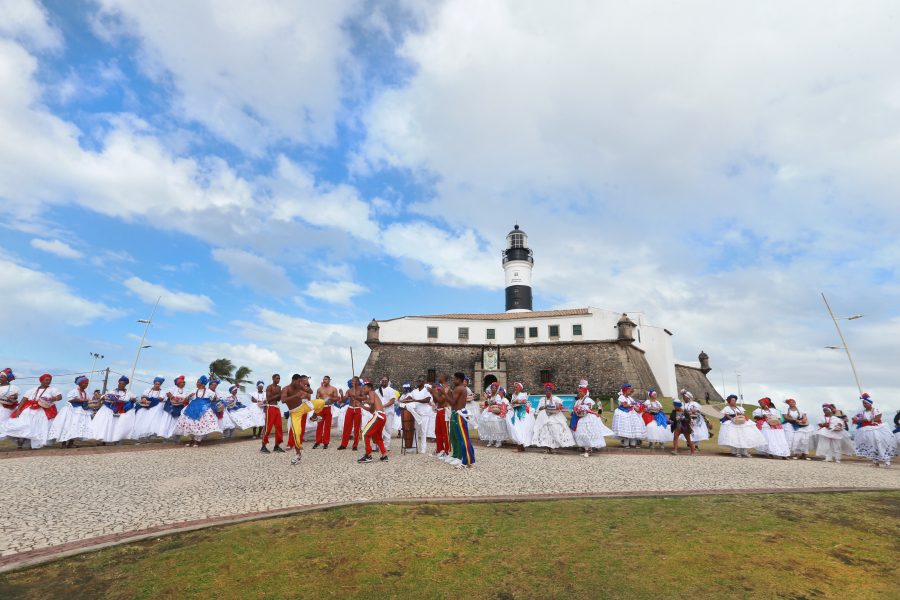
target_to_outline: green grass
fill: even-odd
[[[544,502],[356,506],[193,532],[120,546],[0,576],[0,598],[20,598],[392,598],[542,599],[603,598],[896,598],[900,544],[900,493],[799,494],[580,500]]]

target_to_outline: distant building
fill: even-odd
[[[376,379],[386,374],[395,382],[412,381],[421,376],[433,382],[440,373],[463,372],[473,377],[473,389],[482,390],[495,380],[505,387],[520,380],[530,393],[540,393],[544,382],[552,380],[563,393],[575,391],[580,379],[588,378],[594,394],[613,393],[627,380],[642,395],[652,386],[665,396],[675,396],[683,386],[702,399],[708,391],[715,402],[721,398],[706,378],[709,369],[707,356],[703,353],[700,368],[676,364],[673,355],[670,331],[647,323],[642,313],[626,314],[592,307],[546,311],[532,311],[532,273],[534,258],[525,232],[517,225],[508,234],[502,262],[505,275],[506,312],[409,316],[373,321],[368,325],[366,342],[371,351],[363,371],[364,378]]]

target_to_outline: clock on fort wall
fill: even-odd
[[[484,370],[497,370],[499,361],[498,358],[498,349],[489,347],[484,349],[483,354],[483,366]]]

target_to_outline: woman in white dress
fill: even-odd
[[[495,446],[499,448],[509,437],[507,430],[507,422],[506,418],[510,404],[509,400],[505,397],[505,389],[499,386],[491,387],[496,393],[484,403],[478,419],[479,426],[478,431],[479,437],[488,447]]]
[[[239,391],[239,386],[233,384],[229,389],[229,396],[225,397],[223,401],[225,405],[225,411],[231,419],[236,428],[243,430],[249,429],[253,427],[255,422],[253,414],[247,406],[241,403],[237,395]],[[234,427],[229,431],[232,432],[224,437],[233,437]]]
[[[265,411],[266,397],[264,389],[265,383],[261,380],[256,382],[256,391],[250,394],[250,403],[247,407],[251,414],[253,419],[253,428],[251,437],[255,439],[261,437],[263,428],[265,427]],[[334,409],[334,405],[330,408]]]
[[[604,425],[597,410],[597,405],[589,395],[588,388],[583,385],[579,390],[573,406],[573,417],[570,423],[576,445],[584,450],[583,457],[589,457],[594,449],[606,447],[605,436],[614,435],[613,431]]]
[[[209,378],[203,374],[196,382],[196,390],[190,393],[186,399],[189,403],[181,412],[175,431],[175,435],[184,435],[190,437],[185,447],[199,447],[205,436],[215,432],[221,432],[218,419],[212,404],[216,399],[215,392],[208,389]]]
[[[686,389],[682,389],[680,393],[683,403],[684,410],[692,418],[691,431],[691,435],[696,449],[700,451],[700,443],[710,439],[710,431],[703,414],[700,411],[701,406],[694,398],[691,392],[687,391]]]
[[[796,407],[796,400],[787,398],[786,403],[788,407],[784,414],[784,429],[790,450],[793,459],[801,458],[807,460],[811,460],[808,455],[809,451],[810,441],[815,432],[815,428],[810,423],[807,414]]]
[[[845,419],[836,415],[836,407],[832,404],[826,403],[822,405],[824,418],[818,425],[815,435],[815,442],[816,454],[824,457],[825,462],[841,463],[842,455],[854,453],[854,447],[850,437]]]
[[[612,426],[613,433],[620,439],[622,447],[637,447],[640,440],[646,439],[646,429],[642,416],[635,410],[634,401],[631,397],[633,390],[632,385],[627,383],[622,386],[618,401],[618,408],[614,412]]]
[[[57,440],[64,448],[72,448],[76,440],[90,440],[93,434],[92,423],[92,411],[90,405],[90,398],[86,391],[90,380],[82,375],[75,378],[76,387],[67,394],[66,401],[53,421],[50,430],[50,439]]]
[[[163,413],[160,417],[157,428],[156,435],[164,439],[169,439],[175,437],[175,430],[183,409],[187,404],[190,393],[185,386],[186,379],[184,375],[180,375],[174,379],[174,386],[166,392],[166,398],[163,405]]]
[[[550,454],[557,448],[574,447],[576,443],[563,412],[563,401],[553,394],[555,386],[548,382],[545,386],[545,396],[540,400],[535,421],[531,445],[546,448]]]
[[[133,430],[134,420],[134,402],[135,396],[127,388],[130,379],[124,375],[119,378],[116,389],[108,392],[103,398],[103,403],[95,415],[92,424],[93,433],[92,438],[100,441],[101,445],[118,443],[120,440],[128,438]]]
[[[651,389],[648,395],[648,399],[644,404],[644,413],[650,419],[644,418],[649,446],[649,447],[663,449],[666,442],[671,440],[672,436],[669,426],[668,419],[664,413],[662,404],[657,399],[658,396],[656,391]]]
[[[19,398],[19,388],[11,383],[16,379],[10,367],[0,371],[0,439],[3,439],[2,432],[3,424],[9,417],[18,404]]]
[[[765,445],[766,441],[763,435],[754,422],[747,420],[745,413],[745,409],[737,404],[738,397],[732,393],[726,400],[727,404],[722,410],[723,415],[718,436],[718,445],[731,447],[731,454],[743,458],[750,458],[749,449]]]
[[[165,380],[163,377],[155,377],[151,386],[143,392],[135,407],[134,427],[131,439],[137,440],[156,435],[164,415],[164,410],[165,393],[161,387]]]
[[[853,418],[853,422],[858,428],[854,440],[855,451],[857,456],[865,457],[872,460],[873,466],[877,467],[882,464],[886,467],[890,467],[892,459],[896,454],[896,444],[890,428],[882,420],[882,412],[874,406],[874,401],[869,395],[864,393],[860,398],[863,405],[863,412]]]
[[[534,415],[529,400],[528,395],[524,390],[523,384],[515,381],[513,394],[510,400],[510,405],[506,415],[507,432],[513,443],[517,444],[517,451],[524,452],[526,446],[530,445],[534,427]]]
[[[8,437],[17,438],[17,448],[23,448],[25,441],[30,442],[30,449],[37,449],[49,444],[50,438],[51,421],[57,416],[56,402],[62,399],[62,395],[56,388],[51,386],[52,378],[51,374],[42,374],[39,379],[39,386],[31,389],[23,395],[20,403],[3,425],[2,437]]]
[[[752,416],[757,427],[765,438],[765,444],[756,447],[756,452],[786,460],[790,455],[790,450],[781,421],[781,414],[774,406],[770,398],[766,397],[759,400],[759,407],[753,411]]]

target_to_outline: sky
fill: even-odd
[[[809,411],[828,401],[857,410],[857,389],[839,339],[820,296],[824,291],[838,316],[865,315],[842,325],[864,388],[884,411],[900,409],[900,287],[897,274],[900,257],[900,5],[894,2],[569,2],[562,4],[523,0],[367,1],[0,0],[0,312],[0,362],[24,376],[87,371],[96,352],[99,366],[128,374],[153,302],[162,297],[136,371],[138,380],[202,373],[213,358],[228,357],[267,381],[272,371],[349,378],[351,346],[358,371],[366,358],[365,325],[373,318],[452,312],[500,312],[504,302],[500,251],[514,222],[528,232],[535,255],[535,309],[592,307],[644,313],[650,323],[670,329],[677,359],[693,363],[702,348],[711,356],[711,382],[730,394],[740,373],[745,399],[794,397]]]

